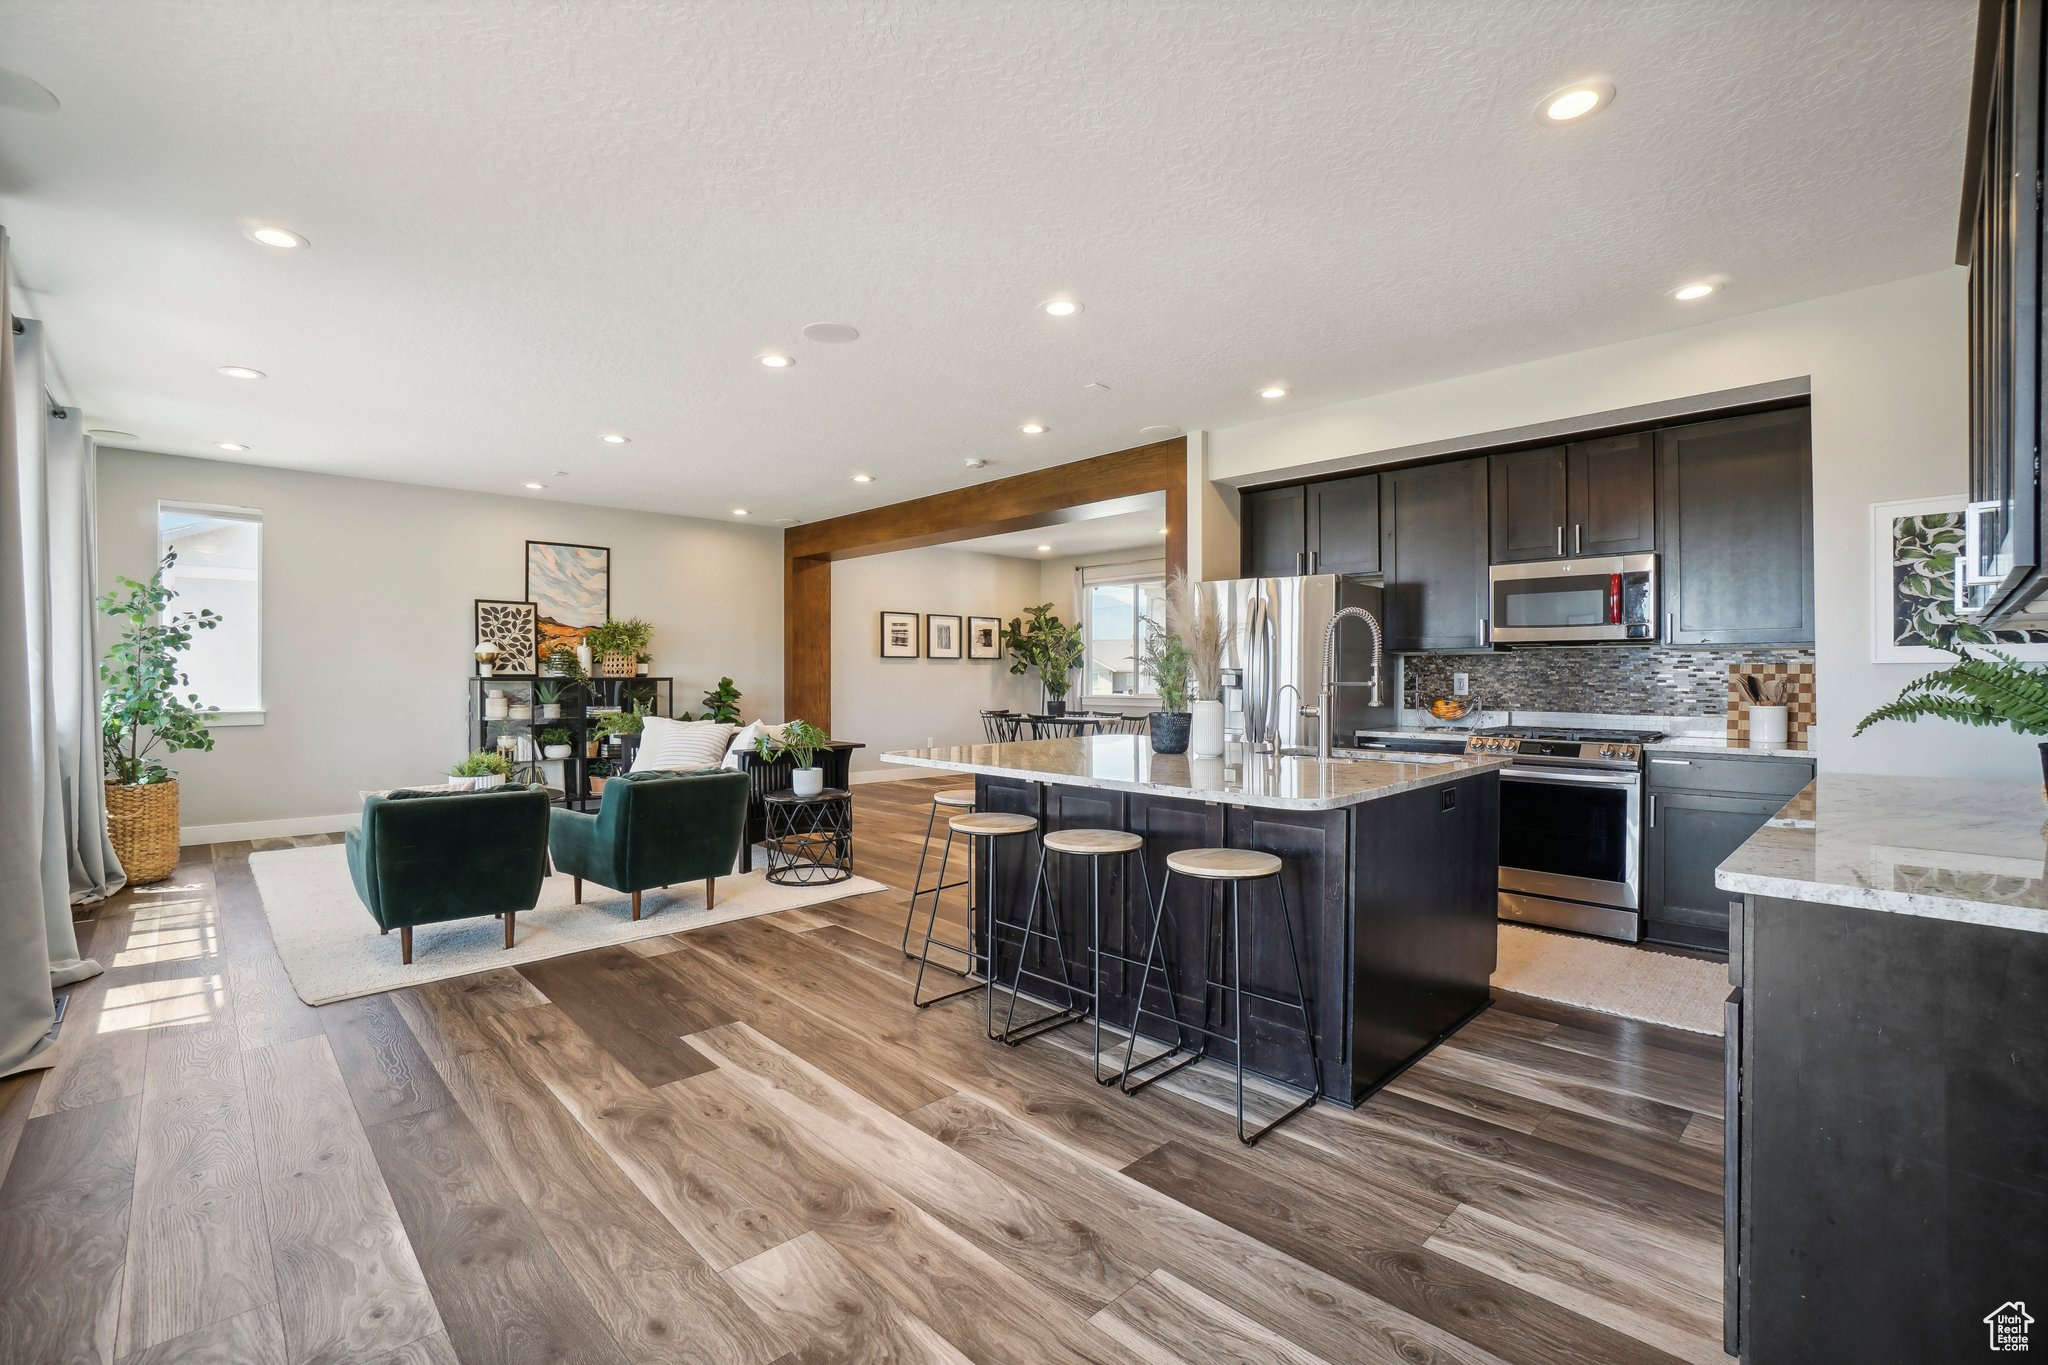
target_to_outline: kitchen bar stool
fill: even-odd
[[[1144,889],[1143,904],[1150,910],[1152,901],[1149,872],[1143,856],[1143,838],[1135,833],[1117,830],[1077,828],[1049,832],[1043,837],[1040,876],[1045,885],[1047,909],[1057,925],[1057,908],[1052,896],[1052,881],[1044,872],[1047,854],[1089,858],[1089,910],[1090,940],[1086,948],[1090,968],[1088,1016],[1093,1020],[1092,1063],[1097,1083],[1105,1086],[1123,1078],[1123,1069],[1103,1074],[1101,1066],[1101,982],[1105,956],[1133,966],[1141,965],[1135,960],[1103,948],[1100,872],[1103,857],[1128,858],[1135,853],[1139,877]],[[1020,956],[1019,969],[1011,984],[1011,1011],[1013,1016],[1017,990],[1024,973]],[[1173,1008],[1169,975],[1168,980],[1169,1008]],[[1030,916],[1035,920],[1037,905],[1035,899]],[[1006,1024],[1004,1041],[1011,1041]]]
[[[1243,849],[1197,848],[1170,853],[1137,998],[1123,1076],[1126,1095],[1201,1058],[1200,1050],[1133,1086],[1130,1081],[1139,1017],[1150,1012],[1143,1002],[1167,917],[1167,895],[1175,873],[1213,884],[1219,900],[1227,887],[1229,981],[1216,980],[1204,963],[1204,1023],[1211,992],[1224,991],[1230,1002],[1231,1030],[1227,1033],[1191,1023],[1185,1027],[1208,1037],[1231,1040],[1235,1047],[1237,1136],[1247,1146],[1314,1103],[1323,1093],[1322,1069],[1316,1045],[1314,1019],[1306,997],[1304,976],[1286,899],[1281,859],[1270,853]],[[1299,1012],[1316,1085],[1305,1098],[1253,1132],[1246,1132],[1244,1096],[1244,1010],[1247,996]],[[1242,987],[1242,888],[1246,882],[1270,882],[1276,892],[1296,987],[1292,1000]],[[1204,900],[1204,938],[1206,944],[1212,919],[1211,902]],[[1299,1093],[1300,1087],[1268,1078]]]
[[[917,956],[907,947],[914,921],[917,900],[924,895],[936,896],[943,890],[971,884],[971,861],[967,879],[924,888],[923,879],[937,815],[941,809],[973,811],[976,804],[976,790],[971,787],[943,789],[934,793],[919,862],[914,878],[902,939],[902,947],[906,959]],[[950,845],[953,831],[949,827],[945,841]]]
[[[933,946],[962,955],[967,961],[963,969],[941,968],[964,978],[972,976],[976,963],[992,959],[992,940],[984,928],[982,944],[976,945],[975,898],[968,899],[968,942],[959,945],[936,936],[935,929],[941,898],[934,889],[913,990],[913,1004],[920,1009],[987,986],[989,992],[987,1006],[989,1030],[993,1035],[993,971],[985,972],[985,983],[972,982],[930,999],[922,997],[922,984]],[[990,895],[980,901],[983,906],[993,906],[994,839],[1035,832],[1039,823],[1031,816],[996,812],[971,812],[951,816],[938,874],[939,885],[945,885],[953,835],[958,834],[968,838],[970,867],[973,863],[973,839],[984,839],[980,866],[989,869]],[[993,917],[985,913],[985,925]]]

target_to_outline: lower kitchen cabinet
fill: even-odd
[[[1643,901],[1644,938],[1649,941],[1727,952],[1732,895],[1715,888],[1715,869],[1783,807],[1814,775],[1811,760],[1770,757],[1651,758],[1647,788]]]

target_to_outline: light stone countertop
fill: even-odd
[[[977,744],[886,752],[880,756],[887,763],[1053,784],[1100,788],[1235,805],[1304,810],[1335,810],[1505,767],[1507,760],[1456,755],[1430,762],[1395,761],[1377,758],[1322,763],[1312,757],[1241,757],[1241,746],[1234,746],[1227,758],[1201,759],[1152,753],[1147,736],[1101,735],[999,744]]]
[[[1655,742],[1651,747],[1651,753],[1683,752],[1740,756],[1769,756],[1791,758],[1812,759],[1812,748],[1804,741],[1770,745],[1731,738],[1724,733],[1703,732],[1699,733],[1676,733]]]
[[[2048,812],[2039,789],[2030,785],[1897,777],[1823,774],[1718,867],[1715,884],[1728,891],[2048,933]]]

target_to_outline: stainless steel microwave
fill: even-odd
[[[1600,556],[1492,566],[1489,573],[1490,641],[1495,644],[1618,643],[1655,643],[1658,605],[1656,555],[1644,554],[1624,556]]]

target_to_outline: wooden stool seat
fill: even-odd
[[[1214,848],[1179,850],[1169,854],[1165,863],[1171,872],[1206,880],[1241,881],[1277,876],[1282,869],[1282,859],[1272,854],[1254,850]]]
[[[1135,833],[1105,829],[1064,829],[1045,834],[1043,841],[1045,848],[1055,853],[1092,856],[1118,855],[1139,850],[1143,847],[1143,838]]]
[[[975,789],[971,787],[940,790],[931,797],[937,806],[970,810],[974,809],[977,797]]]
[[[1038,827],[1038,822],[1034,817],[1018,814],[995,812],[975,812],[951,817],[948,825],[955,832],[976,837],[1001,837],[1031,832]]]

